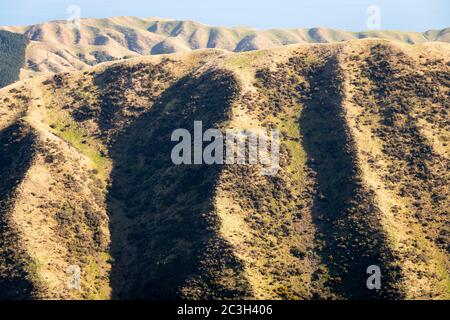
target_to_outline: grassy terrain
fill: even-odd
[[[1,216],[0,287],[8,298],[101,299],[239,299],[448,299],[449,278],[448,235],[448,113],[449,45],[436,43],[411,46],[390,41],[360,40],[337,44],[298,45],[238,54],[211,50],[106,63],[82,72],[64,73],[17,84],[1,92],[0,105],[0,177],[6,182],[0,186]],[[276,176],[261,175],[261,165],[174,165],[170,158],[172,148],[171,133],[177,128],[193,129],[193,121],[202,120],[204,128],[280,130],[280,170]],[[173,36],[187,34],[196,26],[173,22],[152,24],[152,30]],[[72,291],[65,289],[67,265],[80,265],[82,272],[82,291]],[[368,291],[366,268],[374,264],[382,269],[382,290]],[[232,32],[233,40],[245,31]],[[146,25],[129,18],[139,27]],[[314,30],[324,38],[323,30]]]
[[[62,139],[70,144],[91,161],[92,165],[92,173],[100,178],[104,183],[108,177],[111,165],[107,157],[107,150],[100,142],[88,135],[88,132],[78,125],[78,123],[71,118],[69,114],[57,108],[51,110],[47,113],[48,117],[47,120],[52,131],[53,132]]]

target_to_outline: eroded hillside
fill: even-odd
[[[359,39],[373,38],[386,39],[411,44],[418,44],[426,42],[450,42],[450,28],[423,32],[409,32],[376,30],[361,32],[352,32],[322,28],[257,30],[253,28],[208,26],[197,22],[150,18],[143,19],[135,17],[124,16],[104,19],[81,19],[78,26],[63,20],[47,22],[29,26],[4,26],[0,29],[20,34],[15,37],[25,36],[29,41],[26,50],[25,63],[21,64],[21,79],[52,73],[78,71],[106,61],[118,60],[142,56],[186,52],[199,49],[214,48],[237,52],[258,50],[293,44],[308,43],[331,43]],[[17,52],[18,56],[22,57],[22,52]]]
[[[142,58],[106,64],[81,72],[65,73],[21,82],[0,90],[1,208],[0,294],[2,298],[161,299],[179,298],[196,299],[365,299],[449,299],[449,125],[448,121],[450,77],[449,45],[435,43],[411,46],[387,41],[365,40],[333,44],[297,45],[239,54],[215,50]],[[170,137],[175,128],[193,129],[194,121],[203,121],[203,128],[281,130],[280,171],[275,176],[263,176],[260,165],[174,165],[170,157],[174,144]],[[368,290],[366,268],[377,264],[382,270],[382,290]],[[81,270],[81,290],[67,289],[67,267],[77,265]]]

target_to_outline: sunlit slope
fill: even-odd
[[[449,176],[448,172],[449,44],[433,43],[413,46],[382,40],[358,40],[337,44],[295,45],[245,53],[232,53],[221,50],[206,50],[108,63],[80,72],[65,73],[21,82],[1,90],[0,108],[1,188],[1,214],[0,291],[5,298],[238,299],[449,299]],[[193,130],[194,121],[202,121],[204,128],[281,130],[280,171],[274,176],[261,175],[260,165],[174,165],[171,160],[171,133],[178,128]],[[382,272],[382,290],[368,290],[366,269],[375,264]],[[81,266],[81,291],[67,290],[67,266]]]
[[[185,52],[198,49],[211,48],[221,49],[238,52],[264,49],[291,44],[306,43],[328,43],[367,38],[377,38],[393,40],[411,44],[417,44],[429,41],[449,42],[448,35],[448,29],[438,30],[431,30],[424,33],[414,32],[384,31],[352,32],[322,28],[257,30],[249,28],[235,28],[208,26],[197,22],[150,18],[144,19],[133,17],[116,17],[105,19],[81,19],[81,29],[76,29],[65,21],[55,21],[29,26],[5,27],[1,29],[23,34],[31,41],[27,48],[26,55],[26,64],[22,70],[21,79],[26,78],[37,74],[79,70],[106,61],[124,59],[136,56]]]

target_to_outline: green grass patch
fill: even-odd
[[[85,274],[85,285],[87,290],[89,290],[88,297],[89,300],[108,300],[110,297],[110,288],[103,279],[104,275],[103,268],[108,262],[111,258],[109,254],[105,252],[101,252],[96,259],[94,256],[87,267]]]
[[[247,68],[257,61],[258,60],[266,56],[267,52],[267,50],[261,50],[259,51],[248,52],[238,53],[233,55],[226,59],[225,63],[224,61],[224,66],[228,68]]]
[[[97,140],[89,136],[85,129],[79,126],[77,122],[72,119],[68,113],[62,110],[50,109],[48,112],[48,123],[53,132],[62,139],[70,144],[89,159],[93,167],[91,172],[104,182],[108,178],[111,165],[110,166],[110,161],[107,156],[107,149]]]

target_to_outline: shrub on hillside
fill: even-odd
[[[25,51],[28,43],[28,39],[25,36],[18,34],[0,30],[0,88],[8,85],[18,80],[19,76],[20,70],[24,64],[25,60]]]

